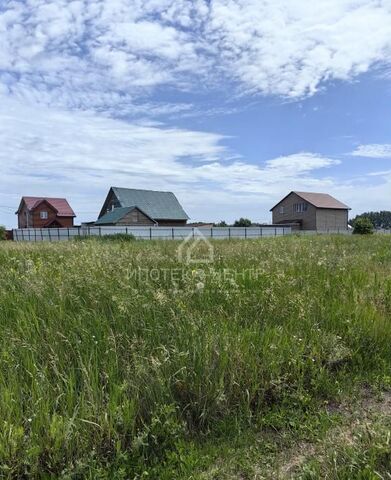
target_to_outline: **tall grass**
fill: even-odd
[[[274,428],[285,428],[285,417],[268,415],[273,411],[301,411],[331,400],[359,382],[386,382],[390,380],[391,348],[391,240],[386,237],[359,238],[337,237],[285,238],[241,241],[215,241],[215,263],[200,268],[178,264],[176,257],[177,242],[82,242],[54,244],[1,244],[0,253],[0,476],[11,478],[33,477],[40,478],[145,478],[163,478],[162,465],[181,463],[181,454],[187,443],[202,435],[212,438],[227,432],[264,425],[267,418]]]

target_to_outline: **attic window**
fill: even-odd
[[[297,203],[293,205],[294,211],[296,213],[302,213],[307,211],[308,209],[308,203],[303,202],[301,203]]]
[[[285,212],[284,206],[280,206],[279,208],[279,212],[280,214],[284,214]]]
[[[41,211],[40,214],[40,219],[44,220],[48,219],[48,212],[46,211]]]

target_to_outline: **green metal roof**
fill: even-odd
[[[122,207],[136,206],[139,208],[154,220],[186,220],[189,218],[175,196],[172,192],[168,192],[144,190],[111,187]]]
[[[107,213],[95,222],[95,225],[102,225],[115,224],[120,220],[128,213],[136,207],[134,206],[128,206],[130,207],[117,208]]]

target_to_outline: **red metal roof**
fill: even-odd
[[[24,202],[29,210],[33,210],[40,204],[45,201],[51,205],[57,212],[57,216],[62,217],[74,217],[76,216],[74,212],[70,206],[67,200],[63,198],[36,197],[27,197],[23,196],[21,204]]]

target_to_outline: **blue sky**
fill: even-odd
[[[270,221],[269,209],[290,190],[327,191],[352,207],[352,215],[369,210],[391,209],[391,0],[318,0],[309,4],[307,0],[42,0],[4,1],[0,2],[0,164],[3,170],[0,182],[0,223],[12,228],[16,223],[15,211],[22,195],[65,196],[77,213],[77,222],[95,219],[110,186],[173,190],[193,220],[233,220],[243,215],[257,221]]]

